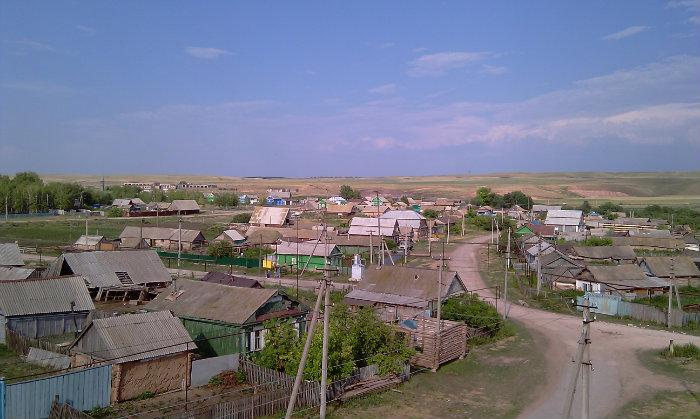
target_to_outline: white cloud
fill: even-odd
[[[475,62],[481,61],[493,56],[493,53],[487,52],[440,52],[442,53],[427,54],[419,57],[409,63],[408,75],[413,77],[432,76],[438,76],[444,74],[450,70],[464,67]]]
[[[428,51],[428,48],[424,47],[418,47],[411,50],[415,53],[419,53],[423,52]]]
[[[382,95],[387,95],[395,93],[399,90],[397,85],[393,83],[388,83],[390,84],[385,84],[371,88],[367,91],[370,93]]]
[[[23,55],[27,54],[31,52],[48,52],[61,54],[65,53],[65,52],[49,44],[44,43],[30,39],[22,39],[18,40],[12,40],[4,41],[4,43],[8,44],[14,47],[14,53],[19,55]]]
[[[185,52],[190,55],[196,58],[205,59],[217,59],[222,56],[228,55],[232,55],[233,53],[229,51],[222,49],[210,47],[198,47],[190,46],[185,48]]]
[[[481,72],[486,74],[495,75],[499,75],[504,74],[507,72],[507,68],[503,66],[496,66],[487,64],[483,64],[481,68]]]
[[[74,28],[81,32],[85,35],[88,36],[92,36],[96,33],[95,29],[87,26],[82,25],[78,25]]]
[[[600,38],[603,40],[618,40],[633,36],[642,32],[649,28],[646,26],[632,26],[624,29],[620,31],[609,34]]]

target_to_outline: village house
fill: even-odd
[[[493,208],[490,206],[485,205],[487,206],[481,206],[477,208],[475,212],[477,216],[495,216],[495,212]]]
[[[540,238],[536,244],[529,245],[525,248],[524,255],[525,259],[532,269],[536,269],[537,259],[542,256],[547,255],[556,251],[556,249],[553,245],[546,241]]]
[[[265,287],[256,280],[251,278],[231,275],[223,272],[213,271],[214,272],[209,272],[203,277],[200,280],[204,282],[214,283],[245,288],[256,288],[260,289]]]
[[[238,231],[234,229],[230,229],[222,232],[220,235],[213,239],[214,242],[223,241],[228,242],[234,246],[239,246],[243,245],[246,240],[246,237]]]
[[[371,205],[366,205],[361,207],[360,206],[361,211],[364,216],[376,218],[378,214],[380,216],[391,210],[391,207],[388,205],[375,206]]]
[[[351,221],[348,233],[351,237],[352,235],[380,237],[380,236],[398,241],[400,236],[400,232],[398,222],[393,219],[389,219],[358,217],[353,217]]]
[[[90,311],[96,309],[86,287],[84,279],[78,276],[71,277],[30,279],[17,281],[0,281],[0,343],[6,343],[6,330],[33,339],[49,336],[61,335],[81,330],[84,322]]]
[[[672,238],[671,230],[661,229],[650,229],[630,228],[626,233],[627,236],[632,237],[639,237],[662,238]]]
[[[356,208],[354,204],[349,204],[328,204],[326,207],[326,213],[336,215],[341,217],[345,217],[353,215],[356,211]]]
[[[25,265],[19,247],[17,243],[0,243],[0,266],[7,267],[20,267]]]
[[[152,250],[129,250],[125,251],[104,251],[65,253],[58,257],[47,269],[44,274],[45,277],[52,277],[70,275],[81,275],[96,301],[111,299],[129,300],[137,298],[141,300],[147,299],[149,292],[155,289],[166,287],[173,280],[156,252]]]
[[[412,229],[413,236],[412,239],[417,240],[426,238],[428,234],[427,220],[424,216],[412,210],[391,210],[378,217],[383,220],[396,220],[400,229],[403,228],[408,228]],[[406,236],[403,233],[402,236]]]
[[[190,251],[201,247],[207,242],[201,230],[184,229],[161,227],[152,227],[126,226],[120,235],[120,239],[122,242],[127,239],[138,242],[142,239],[146,240],[149,247],[155,247],[168,250],[178,250],[179,243],[182,251]]]
[[[515,235],[519,237],[531,234],[535,234],[543,238],[548,239],[552,239],[556,237],[556,234],[554,226],[537,223],[528,223],[515,230]]]
[[[669,288],[669,283],[658,278],[647,276],[639,266],[634,264],[623,264],[621,265],[589,265],[585,267],[576,279],[576,289],[595,293],[616,294],[626,296],[651,297],[657,294],[666,292]]]
[[[632,247],[625,245],[621,246],[576,246],[572,247],[570,253],[573,258],[579,260],[586,262],[595,262],[597,263],[606,262],[619,264],[624,263],[636,263],[636,255]]]
[[[648,275],[660,278],[678,285],[693,285],[697,286],[700,282],[700,270],[690,257],[684,256],[675,256],[671,257],[663,256],[657,256],[653,257],[645,257],[639,261],[639,265]],[[673,276],[673,281],[670,280]]]
[[[204,356],[216,356],[237,353],[245,354],[261,350],[265,343],[265,328],[263,324],[266,320],[277,319],[285,319],[292,322],[297,331],[305,329],[305,319],[309,309],[275,289],[244,288],[200,281],[181,279],[146,305],[144,309],[152,311],[169,310],[181,319],[184,326],[192,338],[198,341],[198,352]]]
[[[329,204],[328,205],[334,204],[335,205],[344,205],[348,203],[348,202],[345,198],[338,196],[333,196],[329,198],[328,197],[327,201]]]
[[[139,198],[128,198],[124,199],[114,199],[111,206],[119,208],[128,212],[136,209],[142,208],[146,206],[145,202]]]
[[[548,211],[552,210],[553,211],[558,211],[562,209],[562,206],[558,205],[549,205],[533,204],[532,207],[531,212],[536,216],[541,217],[546,215]]]
[[[114,250],[118,247],[116,243],[108,240],[103,236],[93,235],[81,235],[76,242],[72,245],[73,249],[78,250],[87,250],[91,251],[100,250]]]
[[[373,307],[384,321],[391,321],[419,316],[431,317],[435,311],[437,306],[438,271],[433,269],[420,268],[404,266],[390,266],[386,265],[378,269],[371,269],[365,270],[363,278],[352,291],[345,296],[344,302],[350,306],[359,308],[368,306]],[[466,292],[466,287],[456,271],[443,271],[442,276],[442,291],[441,295],[443,299]]]
[[[289,223],[289,208],[261,207],[256,207],[251,216],[249,223],[252,226],[268,226],[281,227]]]
[[[112,384],[111,403],[133,399],[146,392],[160,394],[190,386],[192,358],[191,353],[198,348],[178,318],[166,311],[132,314],[92,320],[69,348],[71,355],[71,367],[77,367],[105,363],[112,364]]]
[[[664,220],[658,220],[647,218],[619,217],[613,220],[609,220],[603,217],[598,221],[591,221],[589,226],[602,228],[611,229],[617,232],[625,232],[632,229],[637,230],[647,229],[652,230],[658,229],[668,223]]]
[[[553,288],[566,289],[575,288],[576,279],[581,272],[584,266],[578,263],[560,251],[555,251],[540,257],[540,268],[542,284],[550,284]]]
[[[201,211],[199,204],[194,200],[191,199],[187,200],[173,200],[171,204],[169,205],[168,210],[180,215],[197,214]]]
[[[323,240],[319,241],[313,241],[293,243],[283,241],[276,246],[275,257],[277,265],[281,267],[293,267],[297,269],[305,268],[310,271],[317,269],[323,269],[325,265],[325,259],[327,256],[329,267],[340,267],[342,254],[335,244],[330,243],[326,244]]]
[[[548,210],[546,218],[544,222],[545,225],[554,226],[557,233],[567,233],[583,231],[584,228],[583,215],[582,211],[578,210]]]
[[[377,241],[372,243],[369,236],[331,235],[329,238],[329,242],[337,246],[337,247],[343,255],[368,254],[373,247],[375,252],[378,250]]]

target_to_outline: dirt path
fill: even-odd
[[[639,363],[635,354],[638,350],[663,348],[672,339],[678,343],[694,342],[700,346],[700,337],[623,325],[599,321],[592,324],[591,331],[592,344],[590,350],[594,371],[591,375],[591,418],[601,418],[612,414],[628,401],[645,393],[653,393],[660,390],[683,390],[681,383],[664,376],[654,374]],[[581,318],[515,305],[511,305],[509,312],[509,317],[522,323],[532,331],[536,339],[541,339],[539,348],[546,348],[547,370],[548,381],[534,402],[520,414],[520,418],[552,418],[561,417],[570,376],[573,372],[572,359],[575,353],[581,326]],[[452,251],[450,267],[459,272],[468,289],[477,289],[486,287],[479,273],[479,245],[465,244]],[[577,397],[572,412],[572,417],[578,417],[581,410],[579,397]],[[481,290],[482,297],[492,297],[490,290]],[[485,236],[473,241],[485,242],[490,238]],[[498,311],[503,312],[503,305],[499,303]]]

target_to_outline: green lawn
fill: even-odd
[[[329,416],[336,418],[443,418],[450,417],[473,418],[513,418],[536,397],[538,388],[544,383],[544,358],[541,351],[532,349],[535,345],[533,338],[525,328],[516,323],[517,334],[503,340],[473,348],[465,359],[454,361],[441,367],[436,373],[424,371],[412,376],[410,380],[396,389],[356,399],[341,405],[334,405],[329,408]]]

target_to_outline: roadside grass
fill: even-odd
[[[661,391],[650,396],[646,395],[629,402],[610,418],[643,418],[696,419],[700,418],[700,351],[697,346],[689,344],[687,345],[676,345],[674,349],[674,356],[669,356],[667,348],[654,350],[640,351],[636,354],[640,363],[655,373],[666,376],[679,381],[685,386],[685,391]]]
[[[692,304],[700,304],[700,287],[682,286],[678,288],[681,304],[681,306]],[[635,303],[651,305],[662,310],[667,310],[668,304],[668,296],[664,295],[653,296],[655,297],[636,298],[634,301]],[[675,308],[676,306],[676,301],[674,297],[672,303]]]
[[[467,358],[443,365],[437,372],[423,371],[416,374],[407,382],[395,389],[355,399],[343,404],[335,404],[329,408],[329,417],[340,418],[436,418],[453,417],[476,418],[515,418],[536,396],[538,387],[544,384],[544,358],[542,351],[532,349],[535,345],[531,334],[520,323],[513,323],[509,328],[516,335],[471,348]]]
[[[20,377],[36,374],[51,372],[53,369],[29,363],[23,360],[18,354],[11,350],[5,344],[0,344],[0,376],[4,377],[6,380],[11,381]]]

